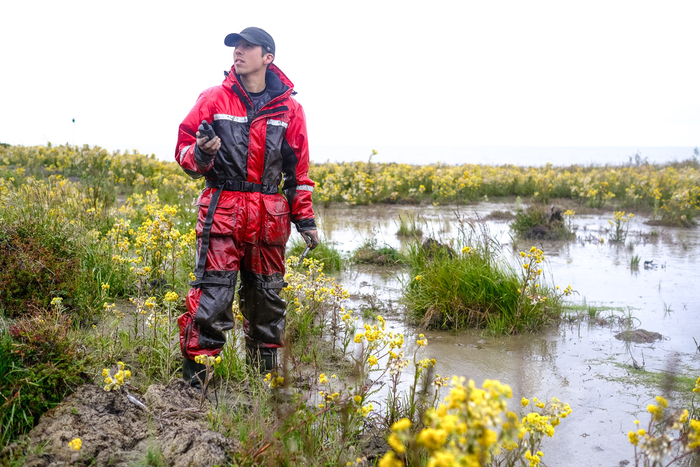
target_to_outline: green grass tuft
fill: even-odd
[[[399,215],[399,222],[397,231],[396,235],[403,237],[422,237],[423,231],[420,225],[421,221],[420,217],[408,214],[409,215],[403,216]]]
[[[341,271],[343,261],[342,256],[332,243],[320,238],[319,245],[308,253],[306,257],[310,259],[316,259],[324,264],[323,271],[326,272]],[[299,257],[303,252],[307,245],[300,237],[294,237],[288,249],[288,255]]]
[[[411,273],[410,280],[406,287],[404,302],[412,312],[414,318],[424,326],[455,329],[466,327],[485,328],[494,334],[509,334],[534,330],[542,327],[562,313],[561,295],[553,288],[539,282],[534,292],[524,293],[524,277],[506,262],[498,258],[500,250],[485,242],[472,242],[470,246],[462,247],[461,252],[455,253],[445,248],[425,248],[416,244],[411,247],[408,257]],[[536,297],[546,297],[545,301],[532,299]]]

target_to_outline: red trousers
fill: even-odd
[[[187,360],[199,355],[217,355],[225,343],[225,332],[233,328],[234,322],[232,308],[236,287],[238,285],[241,312],[244,318],[244,328],[247,346],[253,348],[275,348],[282,347],[287,303],[279,295],[284,286],[285,248],[290,232],[289,209],[285,198],[278,194],[272,195],[257,193],[223,191],[212,217],[207,241],[206,223],[212,194],[216,189],[206,189],[198,200],[199,210],[196,230],[198,238],[198,264],[205,266],[194,272],[197,276],[186,298],[186,312],[178,318],[182,354]],[[201,252],[207,242],[206,261],[202,261]]]

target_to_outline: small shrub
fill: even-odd
[[[0,328],[0,394],[5,401],[0,407],[0,445],[6,444],[32,429],[41,415],[58,404],[78,386],[88,381],[89,377],[84,373],[87,363],[86,357],[71,334],[71,318],[65,314],[59,300],[54,299],[56,305],[52,311],[38,311],[30,316],[24,316],[13,326]]]
[[[59,296],[64,298],[67,305],[83,306],[83,298],[77,292],[81,287],[80,260],[75,243],[62,232],[51,229],[39,219],[30,222],[16,223],[0,227],[0,292],[0,306],[8,317],[16,317],[33,308],[46,308],[53,297]]]
[[[536,204],[529,207],[525,210],[519,209],[515,216],[515,220],[509,225],[517,236],[524,239],[551,240],[567,240],[575,237],[571,229],[569,218],[574,215],[573,211],[562,211],[553,207],[548,210],[544,205]]]
[[[397,249],[385,244],[379,246],[376,238],[372,238],[364,241],[353,253],[351,257],[352,261],[358,264],[391,265],[396,265],[405,261],[404,257]]]

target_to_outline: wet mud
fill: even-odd
[[[132,393],[147,409],[129,401],[124,390],[105,392],[102,387],[91,384],[83,385],[60,405],[42,416],[38,424],[28,435],[34,453],[27,456],[24,466],[31,467],[82,465],[104,466],[127,465],[209,466],[224,464],[236,447],[233,440],[210,430],[205,414],[208,409],[208,401],[201,407],[201,395],[180,380],[173,380],[166,386],[153,384],[143,396]],[[5,448],[0,456],[0,464],[13,458],[22,447],[16,443]],[[71,450],[67,443],[76,438],[82,439],[82,449],[78,452]],[[148,458],[159,459],[160,463],[146,463]]]

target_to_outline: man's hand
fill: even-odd
[[[304,231],[300,233],[304,239],[307,245],[312,249],[316,248],[319,243],[317,230],[317,229]]]
[[[215,155],[221,146],[221,139],[217,136],[210,140],[208,136],[202,136],[200,132],[196,131],[197,144],[201,151],[207,154],[211,155]]]

